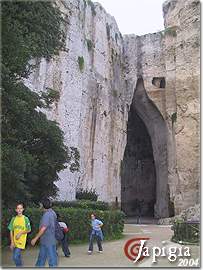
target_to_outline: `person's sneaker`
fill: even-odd
[[[88,253],[90,256],[92,253],[92,251],[89,250]]]
[[[99,253],[103,253],[103,251],[98,251]]]
[[[65,255],[65,257],[70,257],[70,255]]]

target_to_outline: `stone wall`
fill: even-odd
[[[200,43],[200,13],[199,1],[193,0],[182,1],[174,0],[166,1],[163,6],[166,30],[141,36],[131,35],[122,36],[113,17],[108,14],[100,4],[82,0],[59,0],[58,3],[66,21],[65,27],[66,35],[66,49],[48,62],[44,59],[38,59],[39,66],[24,83],[31,89],[40,92],[52,88],[60,92],[60,98],[46,113],[49,118],[57,121],[64,132],[66,145],[76,147],[80,153],[80,172],[71,173],[68,168],[59,174],[61,180],[57,184],[59,188],[59,198],[71,200],[75,198],[76,189],[80,187],[87,188],[95,188],[99,195],[99,199],[110,202],[121,201],[121,165],[127,140],[127,130],[128,112],[133,101],[147,128],[152,140],[153,152],[158,176],[156,209],[159,216],[167,216],[166,201],[170,199],[174,205],[176,214],[198,202],[199,176],[199,125]],[[143,84],[136,93],[139,78]],[[78,63],[79,57],[84,60],[84,66]],[[164,205],[164,210],[160,207]]]

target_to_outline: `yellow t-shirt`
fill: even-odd
[[[23,216],[17,216],[12,218],[8,227],[9,230],[14,232],[13,233],[14,243],[15,247],[23,249],[25,249],[26,240],[27,238],[27,234],[22,234],[20,238],[17,241],[16,236],[19,232],[31,230],[30,222],[27,216],[21,215]]]

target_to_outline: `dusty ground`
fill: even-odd
[[[69,258],[64,257],[60,248],[59,249],[59,267],[117,267],[161,267],[165,266],[170,267],[177,267],[179,262],[180,264],[179,257],[175,263],[168,262],[167,257],[163,257],[159,258],[157,263],[155,264],[152,263],[152,257],[148,257],[143,260],[138,264],[136,265],[125,256],[124,251],[124,246],[127,240],[137,237],[149,237],[150,239],[147,243],[147,247],[151,247],[156,246],[161,247],[165,246],[167,250],[171,246],[175,246],[180,247],[180,245],[170,242],[170,239],[173,233],[170,228],[170,226],[164,226],[152,224],[153,225],[147,225],[125,224],[124,237],[120,240],[104,242],[103,245],[104,249],[103,254],[97,253],[97,248],[95,244],[95,249],[92,255],[87,255],[87,244],[77,245],[70,245],[71,257]],[[31,267],[35,265],[36,260],[38,252],[38,248],[27,248],[23,253],[24,266]],[[9,267],[14,266],[11,257],[11,253],[9,249],[4,249],[2,252],[2,267]],[[195,259],[199,258],[199,246],[190,246],[191,252],[191,258]]]

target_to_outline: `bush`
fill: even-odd
[[[108,203],[102,201],[98,201],[82,200],[77,200],[73,201],[57,201],[53,202],[54,207],[65,208],[76,208],[96,210],[110,210]]]
[[[51,88],[46,88],[47,90],[47,92],[42,92],[41,96],[45,103],[45,105],[48,109],[49,108],[51,107],[49,106],[55,102],[58,102],[60,98],[60,94],[59,91],[55,90]]]
[[[177,31],[176,33],[177,27],[175,26],[171,27],[169,27],[164,30],[163,31],[164,34],[167,34],[171,36],[176,37],[177,35]]]
[[[93,43],[90,39],[86,39],[88,50],[89,51],[91,51],[93,47]]]
[[[75,171],[79,171],[80,165],[79,161],[80,159],[80,155],[79,150],[75,147],[70,147],[69,150],[69,161],[71,161],[73,162],[70,162],[70,166],[69,168],[72,173],[77,172]]]
[[[79,200],[84,200],[97,201],[98,197],[98,195],[95,190],[96,189],[89,189],[91,190],[85,189],[81,189],[83,188],[79,189],[76,192],[76,199]]]
[[[174,242],[176,242],[184,244],[190,243],[191,244],[199,243],[200,239],[200,224],[197,222],[189,222],[182,220],[177,220],[173,223],[172,230],[174,231],[174,235],[173,235],[171,240]]]
[[[65,222],[69,224],[70,231],[69,234],[69,238],[71,243],[76,243],[87,242],[89,238],[89,234],[91,229],[90,222],[90,216],[93,210],[74,208],[64,208],[54,207],[55,211],[60,214],[61,219]],[[104,224],[103,229],[104,236],[105,240],[109,240],[121,238],[124,226],[124,213],[121,211],[107,211],[95,210],[94,212],[98,218],[102,220]],[[28,216],[31,222],[32,232],[28,236],[28,244],[30,241],[37,232],[38,231],[40,218],[42,215],[42,211],[38,208],[27,208],[24,215]],[[9,232],[7,228],[9,222],[11,218],[14,214],[14,211],[8,210],[3,210],[2,215],[2,243],[4,246],[9,244]]]
[[[78,56],[78,63],[81,73],[84,69],[84,60],[83,56]]]
[[[175,124],[173,123],[177,121],[177,112],[174,112],[171,116],[172,124]]]

